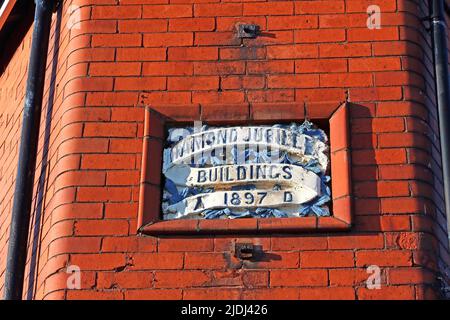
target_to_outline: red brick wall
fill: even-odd
[[[4,271],[6,266],[7,244],[7,240],[9,236],[9,224],[11,217],[12,204],[16,172],[18,148],[18,142],[20,138],[21,118],[21,106],[24,101],[24,97],[27,67],[27,57],[29,54],[31,42],[31,31],[27,31],[26,35],[14,33],[11,37],[24,37],[24,39],[17,48],[15,54],[11,54],[13,50],[2,49],[1,64],[4,68],[1,74],[0,81],[0,172],[0,279],[0,293],[2,292],[4,283]]]
[[[39,299],[69,299],[86,298],[119,299],[269,298],[292,299],[338,298],[353,299],[396,298],[415,299],[438,297],[438,276],[450,263],[442,190],[430,37],[419,19],[428,13],[424,1],[380,0],[383,27],[378,30],[366,29],[367,8],[373,1],[349,0],[317,1],[264,1],[170,0],[114,0],[74,0],[65,2],[55,22],[51,42],[59,45],[58,61],[50,59],[48,73],[55,75],[49,100],[53,106],[42,215],[33,296]],[[170,236],[152,237],[136,234],[144,111],[144,106],[195,105],[220,105],[225,110],[241,103],[266,103],[267,111],[289,102],[313,105],[341,104],[347,98],[351,103],[352,180],[354,199],[354,225],[350,232],[251,236]],[[16,87],[10,79],[24,74],[27,54],[21,45],[0,79],[0,87]],[[265,253],[264,260],[253,262],[241,262],[233,256],[234,243],[243,241],[261,245]],[[234,36],[236,22],[258,23],[264,33],[256,39],[241,41]],[[69,264],[81,267],[82,290],[66,290],[66,268]],[[382,290],[368,290],[365,286],[368,265],[378,265],[382,271]],[[12,152],[5,152],[1,172],[8,172],[7,188],[13,187],[15,161]],[[9,219],[11,192],[2,189],[1,222]],[[1,105],[16,111],[22,104],[21,98],[3,98]],[[6,145],[16,144],[19,125],[17,121],[14,135],[7,135],[2,127],[1,136]],[[7,229],[2,223],[0,243],[3,270]],[[79,15],[82,21],[68,29],[67,22]],[[69,5],[81,6],[70,14]]]

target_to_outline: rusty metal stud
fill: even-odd
[[[239,24],[238,27],[238,37],[241,38],[255,38],[259,35],[260,29],[260,28],[258,25],[254,24]]]
[[[235,246],[235,256],[240,259],[244,260],[248,260],[253,258],[255,255],[255,246],[251,243],[236,243]]]

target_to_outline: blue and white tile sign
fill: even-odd
[[[330,178],[327,174],[328,164],[328,139],[324,131],[307,121],[302,124],[293,123],[289,125],[210,127],[197,123],[192,127],[169,129],[163,160],[164,187],[162,209],[164,220],[181,219],[207,219],[253,217],[281,217],[330,216],[327,204],[331,199],[328,184]]]

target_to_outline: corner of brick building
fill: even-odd
[[[44,158],[45,168],[38,167],[36,190],[39,217],[38,258],[30,258],[33,293],[33,298],[42,299],[318,299],[322,298],[367,299],[391,298],[420,299],[439,298],[441,284],[438,279],[450,264],[443,196],[430,38],[419,19],[428,11],[421,1],[387,0],[381,2],[383,28],[373,31],[366,29],[367,1],[272,1],[261,3],[208,3],[150,4],[146,1],[66,1],[54,21],[51,42],[59,49],[55,56],[52,44],[47,72],[46,109],[51,106],[51,122],[43,116],[41,139],[39,160]],[[219,110],[240,120],[239,105],[265,105],[270,110],[307,101],[311,108],[343,103],[347,96],[350,100],[353,203],[353,225],[350,231],[248,236],[229,235],[152,237],[136,234],[144,123],[144,106],[167,108],[171,105],[201,106],[220,105]],[[236,260],[233,250],[235,242],[251,242],[262,247],[268,259],[249,263]],[[253,22],[262,26],[262,32],[274,35],[250,40],[241,46],[233,36],[235,22]],[[382,278],[381,290],[366,289],[367,266],[380,266]],[[81,290],[67,290],[68,266],[81,268]],[[28,55],[25,51],[12,57],[26,64]],[[8,185],[13,186],[15,164],[10,166]],[[2,204],[2,220],[6,221],[10,207]],[[16,99],[10,105],[19,110],[23,101]],[[67,28],[76,14],[82,21]],[[18,133],[13,137],[6,136],[4,141],[18,141]],[[1,239],[5,239],[7,229],[3,223]],[[3,197],[12,201],[11,191]],[[7,254],[2,240],[2,257]]]

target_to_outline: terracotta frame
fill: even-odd
[[[255,104],[223,105],[210,105],[156,106],[146,107],[143,143],[143,150],[140,185],[138,228],[140,233],[152,235],[165,234],[204,234],[243,233],[247,234],[262,233],[336,231],[342,231],[351,229],[352,216],[351,172],[349,138],[349,112],[348,104],[324,104],[308,105],[307,110],[302,104],[259,103]],[[188,124],[194,121],[203,121],[216,125],[224,124],[265,123],[280,121],[302,121],[305,117],[305,109],[310,120],[328,121],[329,129],[331,169],[332,217],[276,218],[255,218],[228,220],[223,219],[213,220],[177,220],[165,221],[161,220],[161,209],[162,176],[161,172],[163,147],[165,134],[165,125],[170,124]]]

